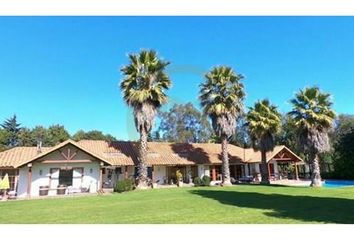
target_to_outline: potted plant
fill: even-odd
[[[49,186],[39,186],[39,195],[42,196],[47,196],[49,191]]]
[[[182,187],[183,185],[183,176],[181,172],[179,171],[181,170],[177,170],[176,173],[176,182],[178,187]]]
[[[59,184],[57,188],[57,195],[64,195],[66,191],[66,187],[68,187],[64,184]]]

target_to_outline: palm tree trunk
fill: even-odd
[[[320,173],[319,159],[318,154],[315,154],[313,158],[310,159],[312,159],[311,166],[312,170],[311,179],[311,185],[309,186],[316,187],[321,187],[322,185],[322,183]]]
[[[222,139],[222,145],[221,143],[222,149],[222,185],[225,186],[232,185],[230,179],[229,159],[228,156],[228,141],[226,136],[223,136]]]
[[[262,181],[261,179],[262,184],[270,184],[269,178],[269,174],[267,161],[266,156],[266,151],[262,150],[261,153],[261,173]]]
[[[140,143],[139,148],[138,165],[137,188],[140,189],[146,189],[147,187],[147,163],[146,159],[147,155],[147,134],[143,129],[140,133]]]

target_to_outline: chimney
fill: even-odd
[[[43,140],[39,139],[37,141],[37,154],[43,153],[42,152],[42,141]]]

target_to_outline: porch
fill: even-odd
[[[267,163],[267,165],[269,176],[268,176],[271,181],[280,180],[299,180],[300,175],[304,177],[305,176],[304,169],[305,168],[300,168],[300,166],[304,165],[303,161],[300,159],[295,155],[288,151],[281,151],[271,158]]]

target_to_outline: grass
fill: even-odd
[[[276,223],[354,223],[354,188],[322,189],[315,189],[303,187],[288,187],[242,185],[225,188],[215,187],[156,189],[148,191],[137,191],[120,194],[66,198],[0,202],[0,223]]]

